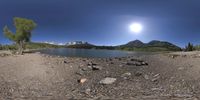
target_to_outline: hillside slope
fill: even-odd
[[[151,41],[148,43],[144,43],[138,40],[136,40],[134,41],[128,42],[127,44],[118,46],[117,48],[120,49],[124,50],[137,51],[180,51],[181,49],[181,48],[171,43],[165,41],[161,41],[155,40]]]

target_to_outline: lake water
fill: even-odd
[[[117,50],[104,50],[88,49],[79,49],[63,48],[59,48],[55,49],[49,49],[37,50],[43,54],[55,55],[58,56],[73,57],[85,57],[100,58],[116,57],[121,57],[130,56],[135,55],[133,56],[138,56],[144,53],[134,52],[123,51]]]

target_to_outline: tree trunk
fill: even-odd
[[[23,41],[19,41],[18,46],[18,54],[21,55],[23,54]]]

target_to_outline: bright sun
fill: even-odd
[[[131,24],[129,28],[130,28],[130,31],[135,33],[136,34],[140,33],[142,30],[142,25],[138,23],[134,23],[132,24]]]

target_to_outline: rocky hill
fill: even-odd
[[[128,47],[143,47],[145,44],[139,40],[133,40],[135,41],[131,41],[124,45],[121,46]]]
[[[164,41],[162,41],[154,40],[148,43],[143,43],[142,41],[138,40],[133,40],[135,41],[131,41],[126,44],[117,46],[99,46],[87,43],[88,44],[84,44],[70,45],[66,47],[71,48],[77,48],[92,49],[107,49],[111,50],[109,49],[114,50],[112,49],[121,50],[137,51],[180,51],[181,49],[181,48],[171,43]]]
[[[180,51],[181,49],[181,48],[169,42],[163,41],[154,40],[149,42],[150,43],[144,43],[139,40],[137,40],[129,42],[126,44],[118,46],[119,49],[127,50],[140,51]]]

